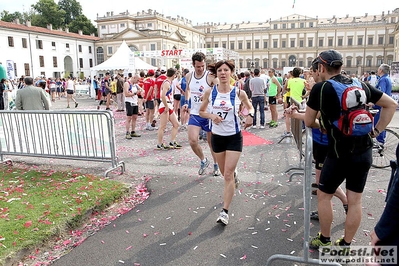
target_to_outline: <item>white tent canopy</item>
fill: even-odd
[[[121,45],[113,55],[109,59],[98,65],[91,68],[91,71],[97,71],[118,70],[122,70],[134,73],[138,70],[143,70],[156,69],[158,68],[149,64],[137,57],[134,57],[134,54],[127,45],[124,40]]]

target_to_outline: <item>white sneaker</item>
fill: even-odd
[[[218,218],[216,222],[219,223],[223,223],[221,224],[227,225],[228,223],[229,217],[227,213],[226,213],[223,209],[220,213]]]
[[[264,126],[260,126],[260,129],[264,129],[266,127]]]
[[[254,126],[251,127],[254,129],[256,129],[258,127],[254,125]]]
[[[292,137],[292,133],[290,132],[288,132],[284,131],[284,133],[280,136],[283,137]]]

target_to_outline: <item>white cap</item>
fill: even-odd
[[[166,72],[166,67],[164,66],[162,67],[161,68],[161,72]]]

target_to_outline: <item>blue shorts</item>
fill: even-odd
[[[180,100],[180,107],[182,107],[185,103],[185,98],[184,94],[182,94]]]
[[[211,131],[209,127],[209,119],[200,117],[199,115],[190,115],[190,116],[189,120],[188,125],[193,125],[199,127],[206,132],[210,132]]]

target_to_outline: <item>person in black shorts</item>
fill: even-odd
[[[383,106],[381,114],[382,118],[370,135],[358,136],[346,136],[331,124],[340,117],[341,107],[334,85],[327,80],[332,79],[347,86],[359,83],[341,74],[343,59],[341,54],[333,49],[320,53],[317,58],[319,75],[322,81],[315,84],[310,93],[304,121],[307,127],[321,127],[317,118],[318,111],[322,113],[321,122],[327,133],[328,141],[328,153],[321,172],[320,181],[318,189],[318,210],[320,221],[320,233],[309,242],[309,247],[313,249],[331,245],[331,226],[333,219],[333,213],[331,203],[332,197],[339,185],[346,179],[346,191],[348,202],[348,212],[346,217],[344,237],[337,240],[335,244],[341,246],[349,246],[360,225],[362,209],[361,200],[363,191],[372,160],[372,137],[376,137],[390,122],[395,112],[397,104],[393,99],[374,88],[363,83],[361,85],[367,93],[367,101]]]

